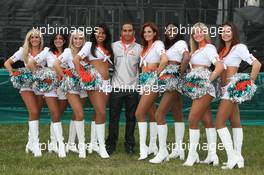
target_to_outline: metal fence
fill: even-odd
[[[141,25],[147,21],[155,22],[159,27],[161,33],[164,33],[164,27],[168,22],[172,22],[184,25],[191,25],[197,21],[201,21],[211,26],[216,26],[227,20],[232,19],[235,8],[244,6],[242,0],[220,0],[216,1],[202,0],[128,0],[124,1],[120,0],[114,0],[110,1],[104,0],[79,0],[75,1],[63,0],[57,0],[56,2],[52,0],[9,0],[0,4],[0,57],[8,57],[14,53],[22,43],[28,30],[34,27],[47,27],[47,25],[54,26],[76,27],[81,26],[95,26],[100,22],[106,23],[109,27],[112,34],[112,41],[119,40],[120,29],[123,22],[128,21],[132,22],[136,31],[136,38],[140,43],[139,34]],[[264,45],[259,42],[250,43],[249,47],[259,53],[256,55],[264,56]],[[255,30],[248,30],[248,32],[255,33],[262,33],[264,38],[264,26],[256,27]],[[47,42],[49,37],[45,36]],[[161,35],[162,40],[165,35]]]

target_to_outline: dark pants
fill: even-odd
[[[125,141],[124,145],[127,146],[132,146],[132,148],[135,144],[134,132],[136,123],[136,119],[135,114],[136,110],[139,100],[139,96],[137,92],[125,92],[120,90],[120,92],[112,92],[110,98],[110,102],[109,109],[110,107],[109,128],[109,135],[106,141],[107,145],[115,147],[118,139],[119,129],[119,125],[120,115],[122,108],[123,104],[125,104],[126,127],[125,130]]]

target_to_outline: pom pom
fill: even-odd
[[[189,97],[193,99],[195,99],[200,98],[208,93],[209,94],[213,96],[215,96],[215,90],[213,86],[210,82],[209,80],[210,72],[208,69],[202,68],[194,68],[196,69],[192,69],[192,71],[186,75],[186,78],[182,88],[183,93]]]
[[[147,72],[141,72],[139,76],[139,82],[141,90],[141,93],[146,92],[157,92],[159,91],[158,82],[158,76],[156,71],[151,71]]]
[[[86,90],[96,90],[100,88],[102,84],[103,79],[102,78],[101,74],[94,68],[90,65],[86,65],[83,67],[81,67],[80,72],[80,85],[81,89]]]
[[[34,81],[33,78],[32,72],[27,68],[20,68],[18,69],[12,73],[10,80],[12,83],[14,88],[20,89],[21,88],[31,88],[33,81]]]
[[[45,92],[49,92],[57,88],[59,84],[59,83],[56,72],[49,68],[40,68],[42,69],[38,69],[33,75],[34,79],[34,83],[32,85],[32,89],[38,92],[45,93]]]
[[[256,91],[257,87],[251,80],[249,75],[245,73],[238,73],[236,74],[230,78],[230,82],[228,83],[227,88],[228,95],[230,99],[231,100],[238,103],[241,103],[248,100],[252,100],[251,99]]]
[[[64,75],[61,81],[60,85],[61,91],[65,93],[71,90],[75,91],[79,91],[80,89],[79,75],[78,74],[76,70],[72,69],[66,69],[63,71]]]
[[[139,83],[141,86],[145,86],[150,85],[148,86],[154,85],[158,83],[158,77],[156,72],[142,72],[141,74],[140,72],[139,79]]]

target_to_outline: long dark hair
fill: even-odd
[[[235,24],[231,22],[226,22],[222,24],[221,27],[227,26],[231,27],[232,35],[231,47],[230,48],[228,52],[224,55],[222,56],[224,57],[229,54],[229,53],[233,46],[239,43],[240,43],[239,34],[238,35],[238,30]],[[219,36],[220,40],[219,48],[218,52],[222,52],[221,51],[225,46],[225,41],[223,40],[221,35]]]
[[[59,35],[63,37],[64,42],[63,47],[63,51],[66,47],[67,49],[68,43],[68,35],[64,34],[59,32],[60,33],[57,33],[53,35],[52,36],[50,40],[50,51],[54,52],[52,53],[58,52],[58,50],[55,45],[54,43],[56,36],[58,36]]]
[[[100,24],[96,27],[98,28],[102,28],[104,31],[106,35],[106,37],[104,41],[103,42],[103,47],[109,52],[111,61],[112,61],[113,64],[114,62],[114,56],[113,51],[111,45],[111,34],[108,28],[105,24]],[[92,42],[91,50],[91,54],[95,57],[96,57],[95,52],[96,47],[97,43],[96,38],[96,34],[97,30],[93,30],[93,31],[90,37],[90,41]]]
[[[184,35],[180,34],[179,31],[178,31],[175,38],[171,39],[169,39],[169,38],[165,33],[165,38],[164,43],[166,51],[167,50],[175,43],[180,40],[184,40]],[[167,23],[166,28],[167,29],[169,25],[174,25],[176,29],[180,30],[179,29],[179,25],[177,25],[174,23]]]
[[[140,37],[141,35],[142,44],[145,50],[148,44],[144,37],[144,30],[146,27],[150,27],[153,31],[154,32],[156,33],[155,38],[154,36],[153,42],[157,40],[159,40],[159,33],[157,25],[151,22],[148,22],[144,23],[141,30],[141,34]]]

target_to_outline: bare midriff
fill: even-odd
[[[149,72],[157,70],[157,69],[159,65],[159,63],[148,63],[147,66],[142,67],[142,71],[145,72]]]
[[[206,65],[192,64],[192,68],[197,68],[201,67],[205,68],[209,68],[210,67]]]
[[[177,61],[168,61],[168,64],[173,64],[180,65],[181,63]]]
[[[221,86],[224,86],[228,84],[230,80],[230,79],[233,75],[237,73],[238,69],[238,67],[230,66],[228,68],[221,73]]]
[[[109,64],[106,60],[104,63],[103,59],[99,59],[101,60],[91,60],[90,63],[101,75],[104,80],[108,80],[109,78],[109,74],[108,67],[109,69]]]

